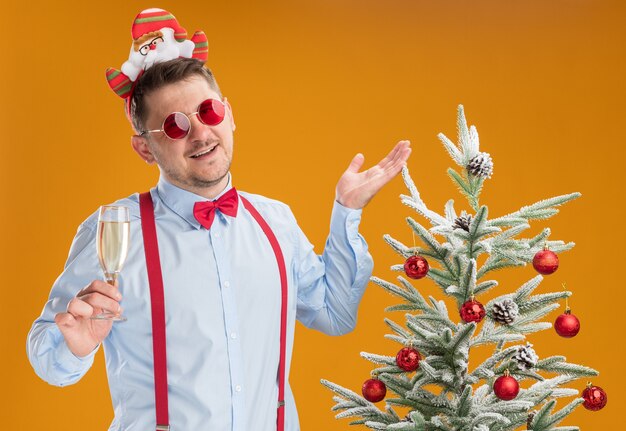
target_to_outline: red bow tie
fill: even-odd
[[[238,203],[238,194],[234,187],[231,189],[215,201],[207,201],[195,202],[193,211],[194,216],[199,223],[207,229],[209,230],[215,217],[215,210],[218,209],[224,214],[234,217],[237,215]]]

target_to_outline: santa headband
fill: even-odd
[[[155,7],[141,12],[135,17],[131,29],[132,42],[130,50],[129,59],[123,63],[121,70],[110,68],[106,69],[106,79],[111,89],[119,96],[126,100],[127,114],[130,114],[130,100],[135,85],[142,73],[154,64],[181,57],[186,58],[194,58],[205,63],[208,57],[208,43],[206,35],[201,31],[196,31],[190,40],[187,39],[187,32],[170,12]]]

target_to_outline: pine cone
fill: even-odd
[[[493,163],[489,153],[481,152],[471,159],[469,163],[466,168],[471,175],[489,178],[492,176],[493,170]]]
[[[469,228],[472,218],[472,216],[464,211],[463,211],[461,215],[454,220],[453,227],[455,229],[459,228],[469,232]]]
[[[531,430],[531,423],[533,419],[537,412],[533,410],[534,411],[529,412],[527,419],[527,430]]]
[[[534,367],[537,363],[539,359],[536,353],[532,347],[533,346],[531,343],[527,342],[526,346],[519,346],[517,353],[512,357],[517,363],[519,367],[525,370],[528,370]]]
[[[509,299],[505,299],[501,301],[493,304],[492,311],[493,319],[497,322],[501,324],[508,324],[512,323],[519,314],[519,310],[517,304],[513,300]]]

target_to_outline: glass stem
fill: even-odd
[[[118,273],[106,273],[105,271],[105,279],[107,283],[111,285],[115,285],[118,279]]]

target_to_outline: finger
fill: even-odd
[[[401,142],[398,142],[394,147],[378,164],[379,167],[384,169],[393,159],[399,150],[401,146]]]
[[[398,142],[390,152],[378,165],[380,168],[384,169],[391,163],[393,163],[400,155],[404,150],[410,146],[410,141],[406,140],[403,140]]]
[[[76,297],[72,299],[69,303],[67,308],[67,312],[75,318],[88,318],[93,315],[94,311],[93,307],[81,299]]]
[[[112,285],[100,280],[95,280],[87,286],[78,293],[76,297],[82,297],[83,295],[96,292],[109,297],[118,301],[122,299],[122,295],[119,291],[117,280],[114,285]]]
[[[377,175],[373,184],[376,191],[377,191],[390,181],[401,172],[402,168],[406,165],[406,161],[411,152],[411,148],[408,147],[403,150],[401,154],[393,163],[389,163],[385,169],[381,171],[379,175]]]
[[[70,328],[76,326],[77,321],[76,320],[76,319],[72,314],[68,312],[63,312],[65,313],[57,313],[55,316],[55,322],[59,327]]]
[[[387,170],[385,172],[385,176],[387,177],[387,181],[391,180],[394,177],[399,174],[404,166],[406,166],[406,162],[411,152],[409,147],[394,163],[389,165]]]
[[[394,160],[392,161],[398,160],[396,159],[401,158],[407,153],[405,152],[410,151],[410,141],[400,141],[399,145],[398,150],[395,154]]]
[[[405,147],[399,154],[395,161],[394,159],[393,165],[393,169],[396,169],[399,165],[399,169],[406,165],[406,161],[407,161],[412,151],[413,150],[409,147]]]
[[[359,153],[352,159],[352,160],[347,170],[347,171],[355,173],[358,173],[364,162],[364,158],[363,154]]]
[[[403,147],[395,156],[393,160],[392,160],[387,164],[386,168],[395,168],[395,167],[398,163],[403,164],[401,163],[405,163],[409,156],[412,151],[411,147],[406,146],[408,147]]]
[[[76,299],[79,299],[91,306],[93,308],[101,308],[115,313],[119,313],[121,309],[120,304],[115,300],[109,297],[96,292],[84,295]]]

